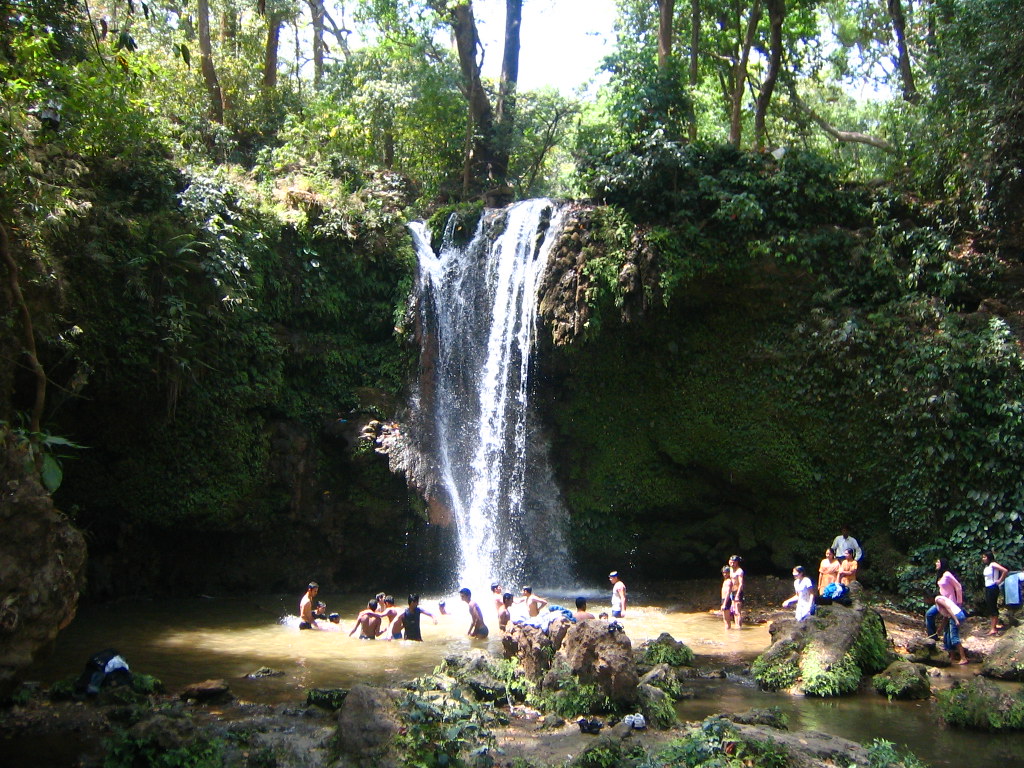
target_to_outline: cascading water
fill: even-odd
[[[535,340],[538,286],[561,225],[561,215],[550,200],[530,200],[484,214],[472,238],[458,237],[461,225],[455,216],[446,228],[439,255],[432,250],[430,234],[421,222],[409,224],[419,262],[417,297],[422,338],[420,387],[412,403],[420,450],[430,456],[431,490],[449,508],[456,523],[460,550],[459,584],[479,589],[496,579],[505,584],[520,583],[523,578],[550,585],[567,583],[568,567],[562,525],[564,515],[547,461],[547,444],[537,433],[530,403],[531,354]]]

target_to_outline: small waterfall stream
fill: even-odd
[[[531,405],[531,354],[535,342],[538,286],[561,225],[561,214],[550,200],[523,201],[501,211],[486,211],[471,239],[459,235],[461,224],[456,216],[448,223],[439,253],[432,251],[430,234],[421,222],[409,224],[419,262],[417,298],[422,339],[420,385],[412,404],[420,452],[427,454],[432,478],[427,489],[449,509],[457,527],[460,555],[457,580],[477,592],[496,579],[508,585],[527,579],[550,585],[567,583],[568,568],[563,529],[564,512],[547,463],[547,445],[537,432]]]

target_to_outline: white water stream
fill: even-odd
[[[566,584],[568,571],[562,526],[564,514],[547,463],[547,446],[537,433],[530,404],[533,349],[536,335],[538,287],[561,225],[561,214],[550,200],[523,201],[501,211],[485,211],[472,238],[459,237],[459,219],[450,220],[438,253],[434,253],[426,226],[418,221],[410,226],[419,262],[418,301],[423,340],[420,390],[412,403],[421,429],[420,448],[433,458],[434,485],[457,525],[459,545],[458,584],[470,586],[478,595],[495,579],[507,585],[535,580],[547,584]]]

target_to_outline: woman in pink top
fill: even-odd
[[[963,595],[962,586],[950,568],[945,558],[937,558],[935,565],[936,573],[938,574],[937,585],[939,594],[959,606],[963,606]],[[934,640],[938,639],[936,628],[936,617],[939,613],[939,608],[933,604],[927,611],[925,617],[927,635]]]

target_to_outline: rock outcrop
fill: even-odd
[[[598,620],[588,620],[575,624],[570,628],[555,655],[555,664],[564,663],[565,667],[584,684],[594,684],[613,702],[619,704],[630,704],[636,701],[639,678],[629,637],[614,624]]]
[[[982,674],[988,677],[1005,680],[1018,681],[1024,681],[1024,624],[1008,631],[996,644],[982,666]]]
[[[353,687],[345,698],[338,715],[337,746],[342,758],[342,765],[369,766],[388,768],[399,765],[399,761],[393,753],[394,740],[401,730],[398,708],[399,694],[395,691],[360,684]]]
[[[774,644],[753,663],[754,676],[762,687],[771,690],[786,690],[816,696],[836,696],[851,693],[857,689],[864,675],[879,672],[887,667],[892,659],[883,621],[877,612],[863,605],[859,585],[855,583],[851,589],[852,603],[849,607],[835,603],[828,606],[820,606],[814,616],[799,622],[793,619],[776,620],[769,629]]]
[[[891,699],[929,699],[931,692],[931,687],[926,665],[901,659],[894,662],[882,672],[871,678],[875,690]]]
[[[4,534],[0,543],[0,692],[0,699],[6,698],[17,683],[19,674],[30,664],[41,649],[47,648],[75,616],[86,562],[86,546],[82,535],[54,505],[52,499],[36,478],[24,448],[6,429],[0,428],[0,527]]]

